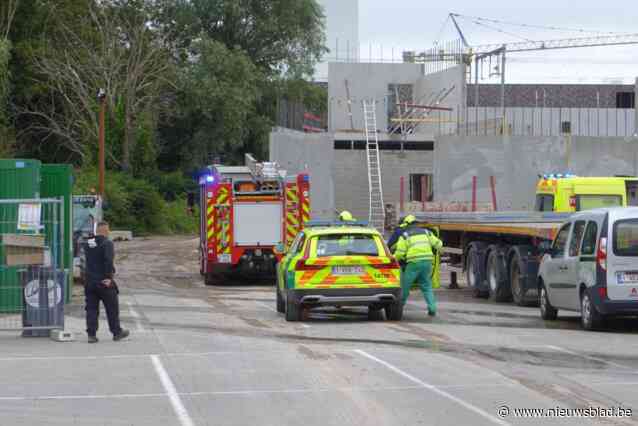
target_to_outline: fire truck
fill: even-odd
[[[215,165],[209,166],[199,179],[201,212],[200,231],[200,272],[204,276],[206,285],[222,284],[231,277],[252,278],[259,279],[275,277],[275,265],[283,256],[281,247],[288,247],[310,217],[309,175],[304,173],[290,176],[275,163],[258,163],[250,154],[246,154],[245,166],[233,166]]]

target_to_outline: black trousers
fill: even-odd
[[[98,330],[99,306],[100,300],[104,305],[108,321],[110,331],[114,336],[120,334],[122,330],[120,325],[118,291],[117,287],[114,283],[111,287],[106,287],[100,284],[88,284],[85,288],[85,292],[87,332],[89,336],[95,336]]]

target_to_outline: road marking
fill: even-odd
[[[563,348],[558,346],[550,345],[544,345],[544,347],[560,352],[569,354],[594,361],[626,369],[630,369],[631,367],[603,359],[602,358],[594,357],[583,354]]]
[[[136,331],[145,331],[143,326],[141,322],[141,315],[137,312],[133,306],[132,302],[128,301],[127,304],[129,308],[129,311],[132,317],[134,318],[136,326]]]
[[[357,350],[354,351],[362,356],[382,365],[401,376],[435,393],[452,401],[496,424],[504,426],[509,426],[510,424],[467,402],[435,386],[425,382],[407,373],[393,365],[374,356],[362,350]]]
[[[164,398],[168,395],[164,393],[149,393],[147,394],[122,394],[100,395],[56,395],[34,396],[8,397],[0,397],[0,401],[21,401],[54,400],[71,400],[94,399],[121,399],[144,398],[156,398],[160,397]]]
[[[151,355],[150,358],[162,384],[168,396],[181,425],[184,426],[194,426],[194,423],[183,404],[174,384],[164,367],[158,355]]]
[[[415,390],[421,390],[425,388],[421,385],[415,385],[413,386],[375,387],[373,388],[359,387],[320,388],[314,389],[310,388],[304,389],[241,390],[219,391],[211,391],[191,392],[177,393],[180,397],[232,395],[284,394],[322,393],[343,392],[391,392]],[[0,397],[0,401],[26,401],[49,400],[83,400],[106,399],[124,399],[147,398],[164,398],[168,395],[165,393],[146,393],[142,394],[114,394],[92,395],[58,395],[24,396]],[[471,384],[469,385],[449,385],[437,386],[440,388],[456,388],[461,389],[465,388],[496,387],[507,387],[512,385],[506,384]]]

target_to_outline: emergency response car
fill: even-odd
[[[325,306],[366,306],[373,315],[384,309],[388,320],[400,321],[403,314],[403,306],[401,301],[400,266],[392,255],[379,232],[363,223],[343,222],[310,222],[297,236],[283,258],[278,264],[278,284],[276,289],[277,307],[278,312],[285,313],[286,321],[300,321],[308,309]]]

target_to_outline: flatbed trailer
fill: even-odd
[[[562,224],[568,220],[572,213],[506,212],[480,213],[443,213],[430,212],[416,214],[420,226],[437,229],[444,244],[443,253],[449,255],[450,261],[462,266],[466,277],[466,281],[476,297],[487,297],[498,302],[514,301],[518,305],[529,305],[538,303],[537,273],[541,256],[540,246],[542,242],[552,241]]]

